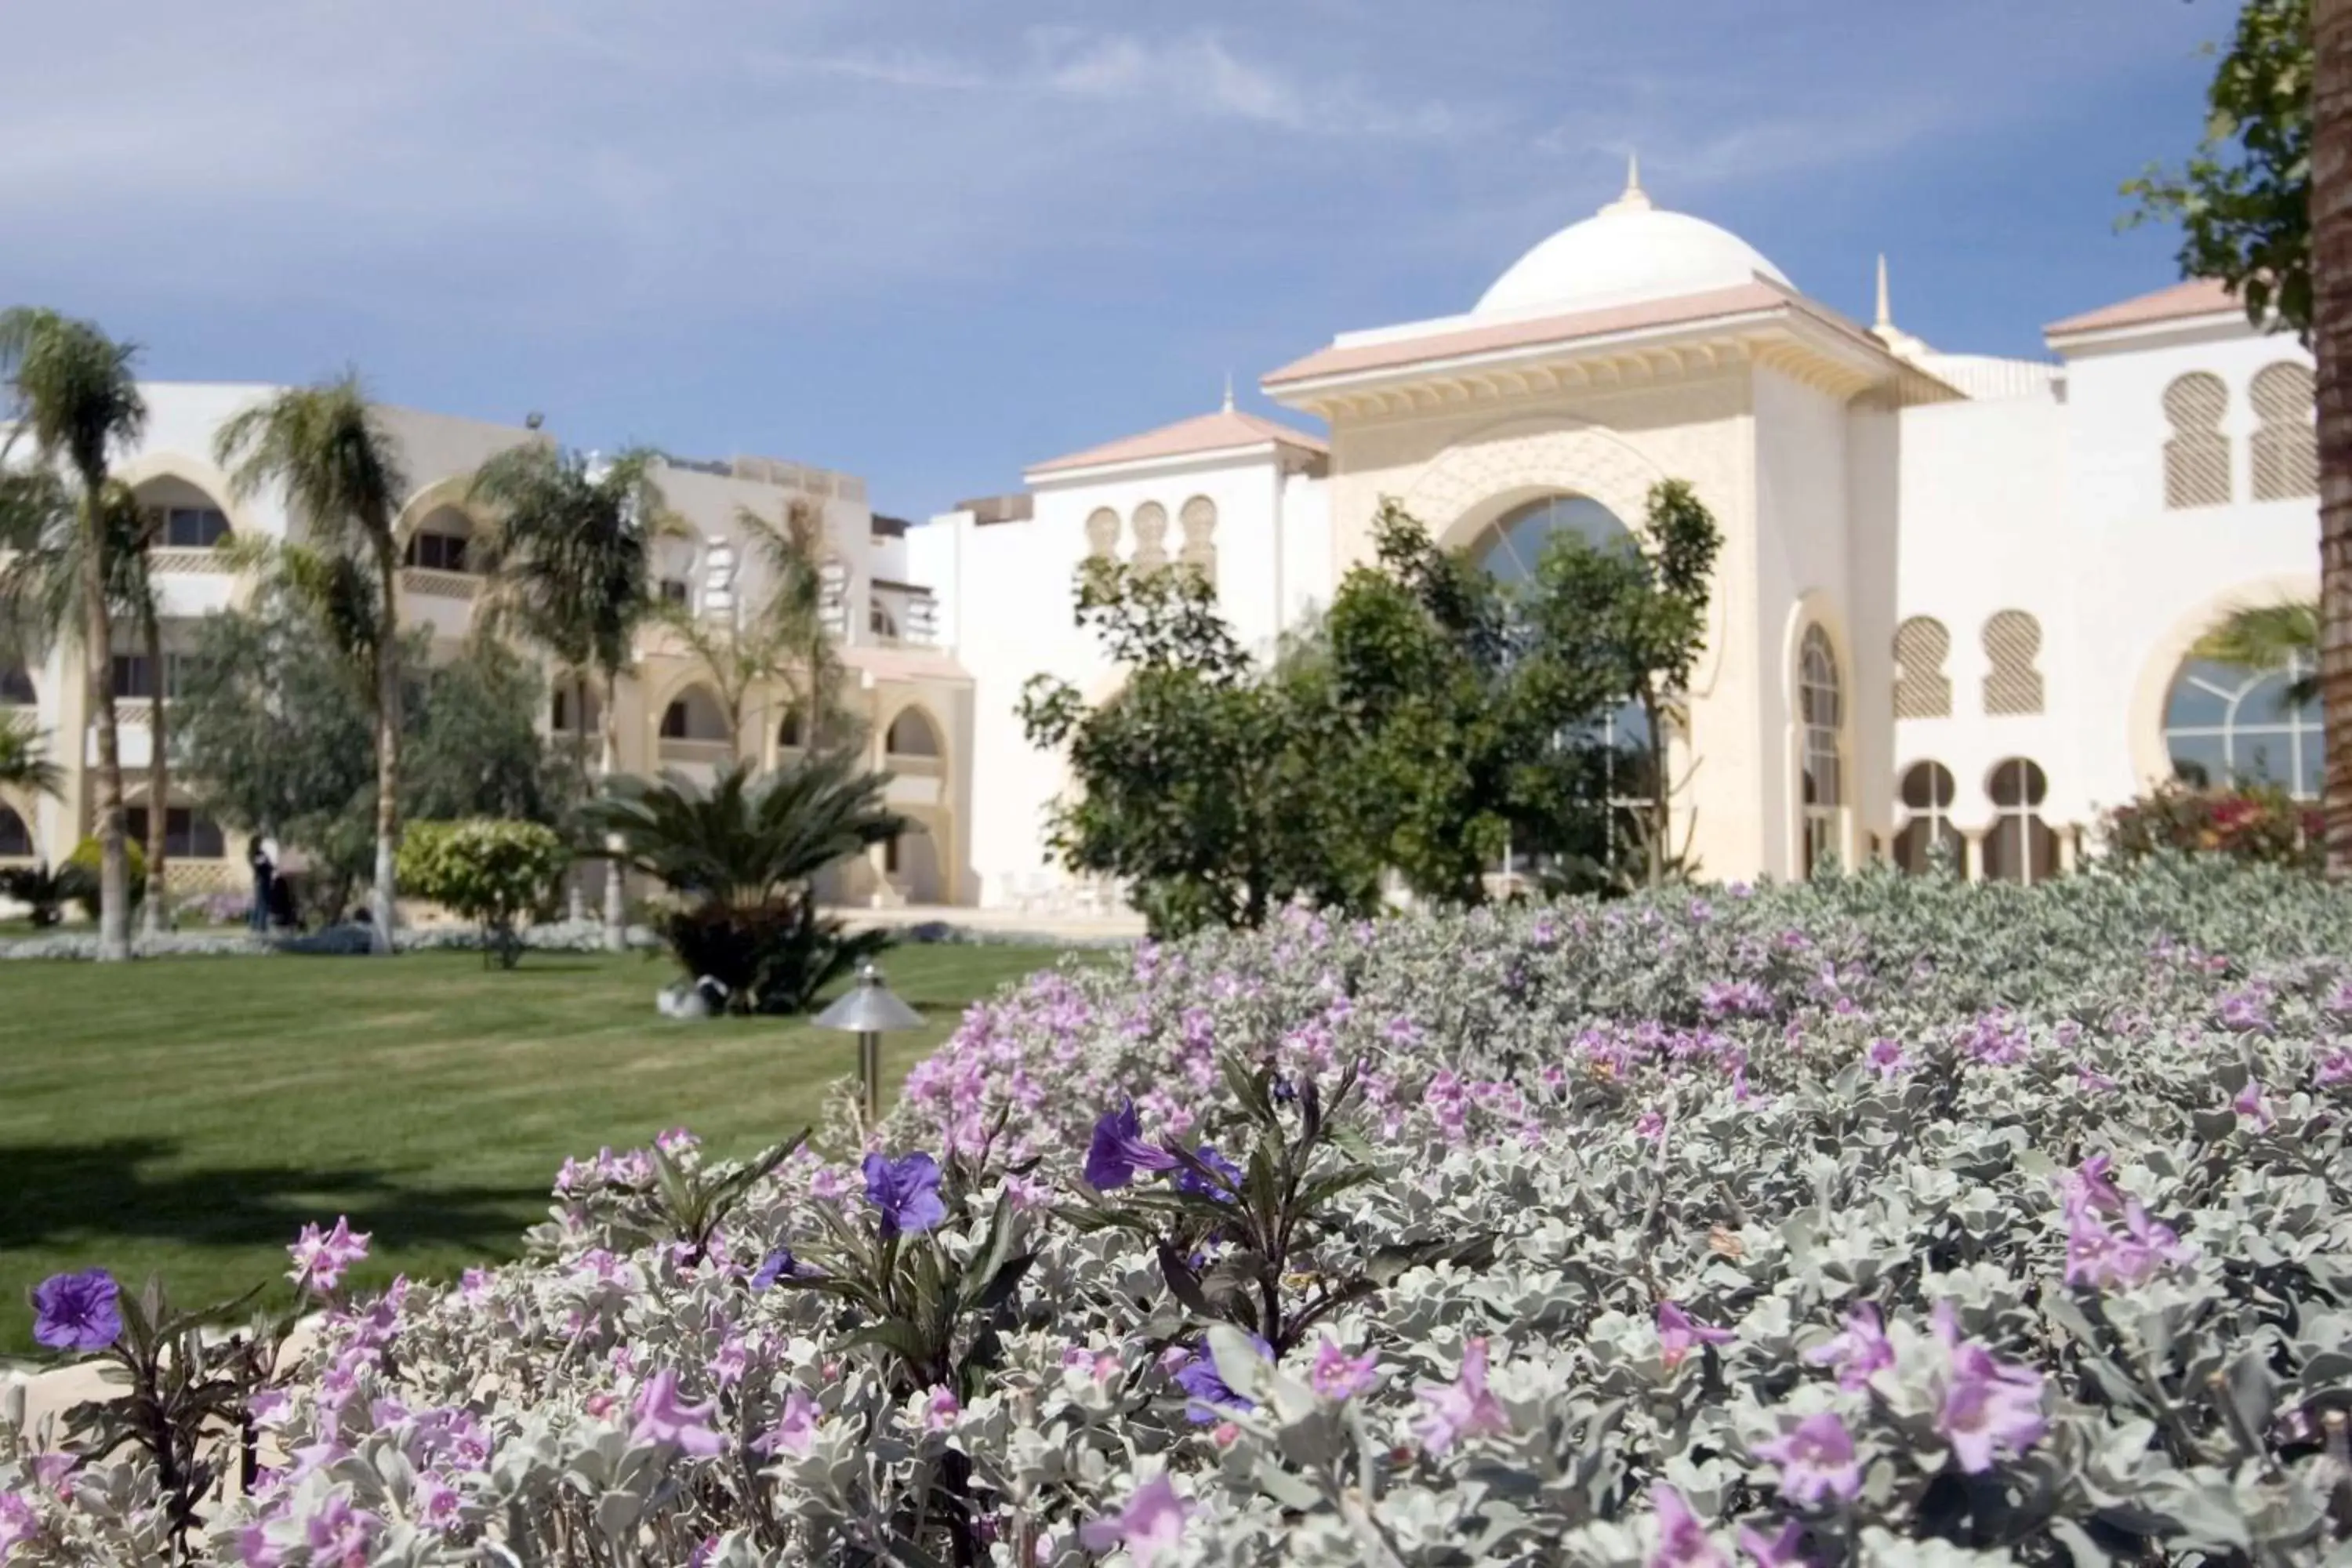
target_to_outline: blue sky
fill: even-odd
[[[502,421],[538,408],[569,442],[606,447],[640,439],[692,456],[757,452],[866,474],[879,508],[921,517],[963,496],[1015,489],[1023,465],[1213,407],[1229,366],[1252,406],[1255,376],[1347,330],[1463,310],[1524,248],[1614,195],[1633,147],[1654,199],[1739,231],[1816,299],[1866,319],[1874,255],[1890,253],[1898,321],[1949,351],[2038,353],[2040,323],[2173,280],[2169,234],[2116,234],[2119,180],[2188,149],[2201,119],[2202,42],[2227,36],[2231,0],[1197,0],[1180,5],[1083,0],[87,0],[10,8],[8,83],[0,95],[0,302],[38,301],[89,315],[145,345],[148,374],[183,379],[303,380],[356,363],[382,399]]]

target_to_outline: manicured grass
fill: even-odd
[[[531,954],[514,973],[486,972],[471,954],[362,958],[190,958],[109,966],[37,962],[0,964],[0,1354],[31,1350],[28,1288],[58,1269],[106,1266],[132,1287],[155,1270],[179,1302],[223,1300],[267,1279],[285,1287],[286,1245],[302,1223],[346,1214],[375,1241],[361,1283],[451,1276],[467,1263],[515,1256],[523,1229],[545,1216],[551,1175],[565,1155],[642,1145],[665,1128],[688,1125],[719,1154],[749,1153],[813,1121],[828,1085],[855,1072],[856,1039],[791,1018],[676,1024],[654,1013],[653,994],[674,973],[662,958]],[[891,988],[925,1015],[925,1029],[885,1038],[889,1084],[949,1033],[966,1004],[1058,957],[1046,947],[933,946],[897,949],[883,963]]]

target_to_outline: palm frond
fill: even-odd
[[[468,494],[490,510],[496,564],[486,606],[491,619],[515,619],[526,633],[571,668],[617,673],[628,668],[636,632],[652,611],[652,559],[655,542],[680,530],[654,478],[660,458],[650,449],[633,448],[593,470],[584,453],[533,443],[493,456],[475,474]]]
[[[2200,638],[2191,650],[2196,658],[2252,669],[2293,671],[2294,675],[2282,696],[2289,710],[2317,701],[2319,689],[2316,668],[2320,631],[2318,605],[2305,601],[2240,607]]]
[[[863,770],[853,756],[837,754],[814,757],[760,778],[740,764],[706,785],[676,775],[654,780],[625,775],[610,781],[603,796],[586,808],[592,828],[618,841],[622,859],[676,890],[714,903],[746,905],[761,902],[783,889],[803,889],[827,866],[906,831],[909,821],[882,804],[888,774]]]
[[[397,512],[409,487],[395,444],[354,372],[320,385],[289,389],[231,417],[215,435],[215,455],[239,497],[278,486],[319,542],[331,549],[390,552]]]
[[[46,739],[30,716],[12,711],[0,713],[0,786],[48,795],[62,798],[62,770],[46,756]]]

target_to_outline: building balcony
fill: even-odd
[[[148,561],[151,571],[159,574],[185,574],[226,575],[233,572],[229,562],[220,550],[208,547],[156,547],[148,551]]]
[[[737,760],[733,743],[725,740],[700,740],[664,737],[658,741],[657,756],[664,765],[721,768],[730,765]]]
[[[443,599],[469,603],[477,599],[482,590],[483,579],[469,573],[414,566],[402,568],[399,585],[404,595]]]

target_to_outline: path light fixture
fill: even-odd
[[[887,988],[877,967],[870,960],[862,965],[856,984],[824,1009],[814,1021],[818,1026],[858,1034],[859,1065],[865,1119],[869,1127],[879,1121],[881,1090],[880,1037],[885,1032],[902,1032],[922,1026],[922,1017]]]

